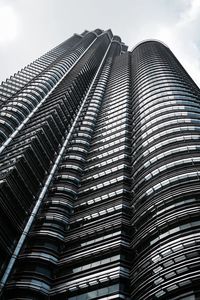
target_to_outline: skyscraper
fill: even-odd
[[[1,84],[0,91],[1,102],[0,119],[1,156],[0,209],[1,299],[30,299],[34,300],[53,299],[85,300],[92,299],[185,299],[191,300],[200,298],[199,236],[200,222],[199,218],[200,202],[199,190],[200,136],[200,93],[198,88],[177,60],[169,48],[160,42],[151,40],[140,43],[130,52],[118,36],[113,36],[112,32],[98,29],[92,32],[85,31],[80,35],[75,35]]]

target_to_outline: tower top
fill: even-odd
[[[160,40],[156,39],[147,39],[143,40],[139,42],[132,48],[131,52],[135,50],[136,48],[142,44],[150,42],[156,42],[161,44],[168,48],[169,48],[165,43]]]

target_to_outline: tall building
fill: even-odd
[[[113,36],[112,31],[97,30],[90,32],[86,31],[79,35],[75,35],[41,57],[0,85],[0,159],[0,251],[1,299],[9,300],[13,299],[48,300],[128,299],[141,300],[159,299],[190,300],[200,299],[200,179],[200,91],[167,46],[160,42],[151,40],[140,43],[130,52],[118,36]]]

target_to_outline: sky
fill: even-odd
[[[200,0],[0,0],[0,82],[4,80],[31,62],[75,33],[82,33],[85,29],[92,30],[98,28],[105,29],[112,29],[113,33],[120,36],[124,42],[128,45],[130,50],[138,43],[146,39],[157,39],[166,43],[199,87],[200,85],[200,36],[199,32],[200,24]]]

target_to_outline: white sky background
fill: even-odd
[[[129,45],[129,51],[136,44],[142,40],[147,39],[158,39],[167,44],[194,80],[200,87],[200,0],[0,0],[0,82],[16,72],[37,58],[69,37],[74,33],[82,33],[85,29],[92,30],[96,28],[107,29],[111,28],[114,34],[119,35],[126,44]]]

